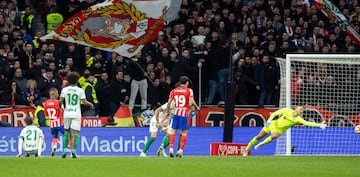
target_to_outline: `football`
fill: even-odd
[[[360,134],[360,125],[356,125],[354,131],[355,133]]]

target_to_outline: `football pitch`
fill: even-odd
[[[62,177],[66,176],[73,177],[110,177],[114,176],[155,177],[167,176],[176,177],[236,177],[242,176],[251,177],[296,177],[300,176],[305,177],[360,177],[360,166],[359,164],[360,156],[263,156],[233,157],[187,156],[180,158],[148,157],[132,157],[128,156],[106,157],[94,157],[84,156],[76,159],[56,157],[44,157],[40,158],[30,157],[26,158],[6,157],[0,157],[0,169],[1,176],[16,177],[32,176],[35,177]]]

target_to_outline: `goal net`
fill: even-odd
[[[354,133],[354,126],[360,124],[360,55],[338,54],[317,54],[311,55],[301,54],[288,54],[285,59],[278,59],[280,70],[280,94],[279,107],[293,107],[299,105],[305,105],[305,110],[303,116],[305,120],[319,123],[325,121],[329,128],[323,131],[319,128],[300,126],[296,126],[290,129],[276,141],[276,155],[303,155],[307,154],[340,155],[349,155],[360,154],[360,134]]]

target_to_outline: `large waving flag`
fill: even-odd
[[[309,2],[315,6],[325,15],[333,22],[337,24],[344,32],[347,35],[354,41],[356,45],[360,46],[360,36],[350,25],[348,20],[342,13],[334,4],[327,0],[309,0]]]
[[[164,18],[170,6],[170,0],[109,0],[92,6],[85,10],[81,11],[66,21],[52,32],[41,38],[44,39],[49,39],[58,40],[75,43],[88,46],[107,51],[115,51],[121,55],[128,57],[134,56],[137,52],[141,50],[144,45],[157,37],[158,33],[164,26]]]
[[[176,18],[181,7],[182,1],[183,0],[168,0],[172,3],[171,4],[166,15],[165,16],[165,20],[166,22],[170,22],[176,19]]]

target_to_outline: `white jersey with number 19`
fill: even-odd
[[[75,85],[71,85],[62,89],[60,96],[60,98],[64,98],[65,108],[63,117],[66,118],[77,118],[81,119],[81,109],[80,105],[81,105],[80,101],[86,99],[84,91],[82,89]]]

